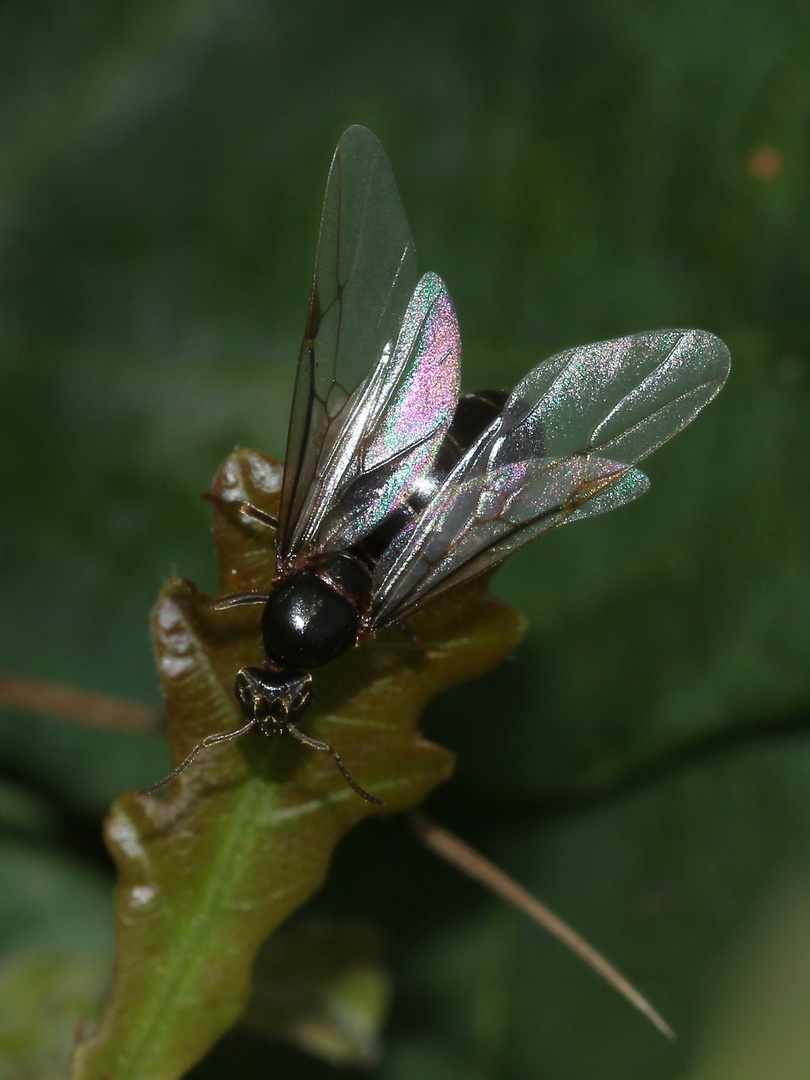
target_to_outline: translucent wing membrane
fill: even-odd
[[[489,569],[513,551],[553,528],[621,506],[647,490],[648,480],[635,465],[679,431],[717,394],[729,372],[730,354],[717,338],[694,330],[647,333],[569,350],[553,357],[530,372],[510,394],[488,389],[459,398],[460,334],[452,302],[442,279],[430,272],[417,281],[414,245],[388,161],[378,139],[364,127],[350,127],[342,136],[331,164],[325,195],[308,316],[297,369],[277,526],[277,580],[268,593],[234,593],[211,604],[218,611],[262,602],[261,645],[266,667],[243,667],[236,676],[235,693],[247,723],[240,730],[207,737],[155,790],[181,773],[201,749],[256,727],[270,737],[285,734],[332,756],[348,784],[369,803],[380,803],[354,781],[335,748],[299,731],[294,721],[309,699],[312,677],[304,670],[330,662],[377,629],[402,620],[430,598]],[[272,526],[276,521],[259,506],[233,503],[246,518]]]
[[[343,421],[333,442],[325,447],[300,518],[300,540],[318,550],[345,548],[387,516],[409,493],[429,468],[452,418],[459,391],[460,340],[456,316],[444,284],[435,274],[427,274],[420,280],[408,306],[396,341],[386,345],[379,363],[349,399],[343,412]]]
[[[372,625],[381,626],[406,616],[425,599],[486,570],[514,550],[551,528],[620,506],[647,490],[647,479],[633,466],[683,428],[717,394],[728,374],[731,359],[724,344],[712,335],[696,331],[668,331],[642,334],[570,350],[549,359],[527,375],[508,398],[502,413],[455,466],[411,531],[384,554],[376,570]]]
[[[675,330],[644,333],[568,350],[540,364],[518,384],[505,406],[504,427],[512,456],[518,457],[523,446],[531,447],[539,423],[543,433],[545,454],[555,457],[599,448],[605,457],[630,464],[637,462],[677,433],[718,393],[728,375],[731,360],[726,346],[714,336],[700,331]]]
[[[647,333],[565,351],[533,369],[508,397],[501,413],[465,452],[466,441],[445,440],[458,398],[460,344],[457,322],[447,290],[435,274],[416,281],[415,250],[388,161],[377,138],[360,126],[346,131],[336,150],[327,184],[309,312],[299,360],[287,448],[278,535],[280,569],[291,570],[303,554],[349,548],[407,501],[410,507],[375,568],[369,624],[373,629],[404,617],[423,600],[489,568],[512,551],[553,527],[620,506],[646,491],[647,480],[635,465],[686,425],[719,390],[729,372],[729,352],[717,338],[694,330]]]
[[[388,160],[377,138],[369,130],[355,125],[344,133],[336,150],[327,182],[309,311],[299,359],[288,437],[278,536],[278,551],[282,563],[287,562],[301,547],[310,530],[306,515],[319,501],[311,498],[313,487],[346,422],[348,410],[356,403],[355,392],[397,337],[416,283],[416,262],[414,246]]]
[[[400,333],[393,347],[386,349],[377,369],[358,390],[346,424],[330,455],[324,477],[319,480],[313,494],[318,505],[306,513],[308,537],[319,548],[343,549],[379,523],[417,487],[431,466],[452,419],[459,392],[460,338],[455,312],[443,282],[434,274],[426,274],[420,281],[407,308]]]

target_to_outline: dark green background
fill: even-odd
[[[377,132],[390,156],[424,269],[437,270],[450,285],[462,327],[466,387],[507,386],[556,349],[644,329],[679,326],[709,329],[729,343],[734,363],[730,384],[703,417],[649,463],[652,493],[621,512],[551,535],[504,566],[494,588],[528,615],[531,629],[514,659],[487,679],[434,702],[425,729],[460,752],[458,772],[429,808],[549,902],[640,984],[683,1036],[672,1047],[541,933],[422,851],[397,822],[368,824],[344,845],[318,910],[369,916],[389,932],[396,998],[379,1076],[385,1080],[551,1080],[673,1078],[688,1072],[714,982],[775,880],[804,861],[810,832],[808,439],[810,320],[810,8],[796,0],[462,4],[133,2],[5,0],[0,10],[0,435],[2,470],[2,668],[157,704],[146,618],[162,577],[173,571],[215,587],[208,509],[198,496],[235,443],[281,455],[328,162],[342,129],[358,121]],[[0,948],[13,960],[23,948],[55,944],[102,957],[109,946],[109,869],[97,839],[98,820],[118,791],[154,779],[167,764],[162,740],[93,731],[7,711],[0,727]],[[193,1076],[327,1078],[333,1070],[292,1051],[232,1034]]]

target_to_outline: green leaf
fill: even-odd
[[[118,867],[118,961],[111,1000],[98,1032],[76,1048],[73,1080],[169,1080],[182,1074],[240,1015],[249,996],[251,967],[261,943],[322,884],[336,843],[353,824],[378,811],[349,789],[331,759],[286,740],[265,744],[251,735],[207,751],[181,776],[166,800],[128,794],[117,802],[107,823],[106,840]],[[316,675],[313,704],[302,726],[307,733],[335,744],[357,781],[384,800],[386,814],[414,807],[452,770],[452,755],[421,738],[416,727],[424,703],[440,689],[488,670],[514,648],[524,627],[521,616],[488,595],[481,583],[432,606],[413,623],[424,644],[415,645],[393,630],[351,651]],[[153,632],[169,718],[173,760],[178,764],[203,737],[244,723],[231,691],[235,672],[244,664],[260,662],[257,608],[213,611],[191,583],[171,578],[164,587],[153,615]],[[266,591],[272,578],[273,559],[267,529],[245,524],[238,512],[215,503],[215,526],[223,592]],[[246,499],[271,514],[277,511],[281,467],[258,453],[240,450],[225,462],[214,484],[214,493],[230,500]]]

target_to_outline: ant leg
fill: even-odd
[[[404,621],[398,621],[392,624],[410,643],[419,648],[426,648],[424,641],[420,638],[409,624]]]
[[[232,501],[225,499],[221,496],[209,492],[202,494],[203,498],[224,508],[236,508],[241,515],[247,519],[272,529],[276,530],[278,526],[278,519],[255,506],[245,501],[236,500]]]
[[[421,650],[427,659],[434,659],[439,655],[436,651],[430,648],[427,644],[413,629],[406,621],[398,621],[392,624],[413,646]]]
[[[232,608],[256,604],[267,604],[269,597],[267,594],[252,593],[237,593],[215,598],[210,601],[209,607],[213,610],[227,610]]]
[[[135,795],[147,795],[151,794],[167,785],[188,768],[200,752],[216,744],[238,738],[249,730],[257,723],[254,719],[238,729],[230,732],[220,733],[210,735],[197,744],[179,766],[158,782],[136,790]]]
[[[296,728],[291,722],[287,721],[286,730],[304,745],[328,754],[333,757],[342,775],[351,788],[362,798],[370,804],[380,806],[384,805],[381,800],[365,791],[351,776],[338,753],[331,745],[305,735]]]
[[[230,501],[217,494],[208,492],[202,494],[203,498],[223,508],[227,509],[235,507],[243,517],[267,527],[276,529],[278,524],[277,519],[249,503],[242,501]],[[237,607],[254,604],[267,604],[268,594],[250,593],[237,593],[213,599],[209,605],[212,610],[225,610]]]

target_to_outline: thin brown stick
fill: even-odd
[[[425,846],[470,877],[523,912],[577,955],[654,1024],[657,1029],[670,1039],[676,1039],[675,1033],[651,1005],[613,965],[549,909],[496,866],[452,833],[422,814],[413,812],[409,816],[417,834]]]
[[[15,708],[99,727],[141,732],[159,732],[165,729],[165,719],[162,711],[152,707],[52,682],[23,678],[0,672],[0,707]]]

